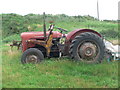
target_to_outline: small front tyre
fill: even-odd
[[[28,63],[32,63],[35,64],[41,62],[44,58],[44,56],[42,52],[38,49],[34,48],[29,48],[31,49],[27,49],[23,54],[21,58],[21,62],[24,64]]]

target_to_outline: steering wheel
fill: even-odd
[[[64,32],[69,32],[66,30],[61,28],[55,27],[57,29],[61,31],[61,33]],[[53,24],[51,24],[48,30],[48,31],[53,30],[55,25]]]
[[[67,30],[60,28],[55,28],[61,31],[62,32],[69,32]]]

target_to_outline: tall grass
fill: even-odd
[[[100,21],[92,21],[78,22],[69,22],[69,24],[66,20],[66,22],[61,22],[55,23],[56,27],[60,27],[65,29],[69,31],[68,32],[78,29],[84,28],[91,29],[92,29],[100,33],[102,34],[100,35],[106,36],[104,37],[109,40],[113,39],[111,40],[116,40],[118,39],[118,35],[120,34],[118,30],[118,25],[115,23]],[[20,34],[14,34],[3,38],[3,40],[2,38],[3,42],[11,42],[13,40],[20,40]],[[43,31],[43,27],[42,24],[39,24],[40,25],[42,26],[40,27],[37,26],[38,24],[32,24],[31,26],[32,28],[33,26],[32,31]],[[47,30],[49,26],[49,25],[48,23],[47,26]],[[31,32],[29,31],[27,30],[27,32]]]
[[[52,15],[48,14],[46,15],[46,19],[47,29],[49,26],[49,21],[54,21],[54,24],[57,26],[68,30],[69,32],[75,30],[75,29],[86,28],[95,30],[103,35],[105,35],[107,39],[115,39],[113,38],[117,39],[120,34],[118,31],[118,25],[116,20],[116,22],[110,21],[99,21],[93,17],[89,16],[68,16],[64,14]],[[43,26],[42,28],[43,20],[43,15],[30,14],[23,16],[15,14],[4,14],[2,15],[3,35],[3,41],[7,42],[12,39],[7,38],[10,36],[10,38],[13,37],[13,40],[15,35],[18,40],[19,37],[14,34],[20,34],[20,33],[28,31],[28,27],[31,27],[31,30],[34,31],[43,31]]]
[[[2,69],[3,75],[3,88],[74,88],[72,87],[79,88],[113,88],[118,87],[118,62],[109,62],[109,63],[105,61],[101,64],[87,64],[74,62],[69,59],[70,58],[64,57],[59,59],[57,58],[45,59],[45,61],[44,61],[39,64],[24,64],[26,65],[21,64],[20,60],[21,56],[21,51],[17,51],[14,47],[12,51],[9,46],[5,45],[3,45],[3,53],[2,57],[3,61],[3,66],[2,64],[3,70]]]

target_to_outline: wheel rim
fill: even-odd
[[[38,59],[39,58],[35,55],[28,55],[26,58],[26,63],[37,63]]]
[[[91,42],[82,42],[84,43],[80,44],[78,48],[78,53],[81,60],[82,58],[82,61],[87,61],[88,62],[95,61],[98,56],[99,52],[98,47],[95,43]]]

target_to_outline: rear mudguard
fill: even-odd
[[[76,36],[82,34],[80,33],[89,32],[94,33],[98,35],[98,36],[102,38],[102,35],[94,30],[90,29],[76,29],[78,30],[74,30],[68,33],[66,37],[65,46],[65,53],[63,54],[68,55],[69,53],[69,47],[71,43],[71,42]]]

